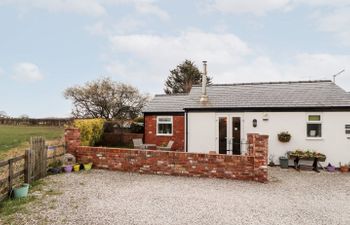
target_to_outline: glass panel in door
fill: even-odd
[[[219,117],[219,133],[218,137],[219,145],[219,154],[226,154],[227,152],[227,117]]]
[[[240,117],[232,117],[232,133],[231,146],[232,154],[236,155],[240,155],[241,153],[241,121]]]

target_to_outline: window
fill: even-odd
[[[307,137],[314,138],[318,138],[322,137],[322,129],[321,116],[319,115],[308,115],[307,124]]]
[[[345,125],[345,134],[350,135],[350,124],[346,124],[348,125]]]
[[[157,119],[157,135],[172,135],[173,131],[173,117],[171,116],[158,116]]]

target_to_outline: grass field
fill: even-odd
[[[63,136],[64,132],[64,129],[59,127],[45,127],[23,126],[12,126],[0,125],[0,156],[11,149],[23,146],[24,147],[29,144],[30,137],[35,136],[42,136],[46,138],[46,140],[50,140],[57,139]]]

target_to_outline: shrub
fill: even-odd
[[[105,121],[104,119],[78,119],[74,121],[74,127],[75,127],[80,129],[81,139],[81,144],[85,146],[93,146],[100,141],[103,133],[103,129]]]

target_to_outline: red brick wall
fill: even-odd
[[[179,151],[184,151],[184,147],[185,131],[184,127],[185,123],[184,119],[184,115],[171,115],[171,114],[168,116],[173,116],[173,135],[171,136],[157,136],[156,132],[157,120],[157,116],[155,115],[145,115],[144,120],[145,118],[145,132],[144,139],[145,143],[150,144],[155,144],[158,146],[162,145],[164,143],[166,144],[171,140],[175,141],[172,147],[172,150]]]
[[[79,130],[67,132],[66,138],[71,138],[66,140],[67,146],[75,155],[78,162],[92,161],[95,168],[124,171],[154,174],[206,177],[223,178],[245,180],[252,180],[260,182],[266,182],[268,178],[267,173],[268,139],[268,135],[248,134],[248,139],[249,147],[247,155],[243,156],[196,153],[190,153],[169,151],[149,150],[122,149],[118,148],[89,147],[77,146],[72,137],[79,138]]]
[[[66,128],[65,131],[65,138],[66,152],[74,155],[77,147],[81,145],[80,136],[80,130],[76,128]]]
[[[77,148],[77,152],[76,157],[78,161],[93,161],[94,168],[124,171],[152,174],[172,175],[221,178],[245,180],[255,180],[254,169],[254,157],[250,156],[242,156],[211,154],[191,153],[168,151],[146,150],[123,149],[117,148],[85,147],[82,146]]]

